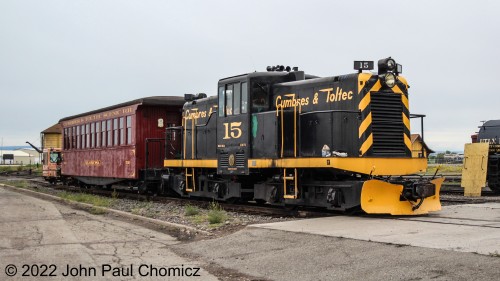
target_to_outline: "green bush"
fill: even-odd
[[[221,206],[216,202],[214,201],[210,203],[209,207],[209,211],[207,215],[208,220],[210,224],[217,224],[221,223],[227,219],[227,215],[226,213]]]
[[[193,216],[198,215],[200,211],[199,211],[198,207],[197,207],[189,204],[185,206],[185,216]]]

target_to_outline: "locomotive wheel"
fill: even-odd
[[[255,199],[256,204],[261,205],[263,205],[267,203],[267,201],[263,199]]]
[[[234,198],[230,198],[226,200],[225,199],[226,203],[231,204],[235,204],[239,203],[239,198],[238,198],[232,197]]]

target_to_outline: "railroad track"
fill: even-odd
[[[203,208],[208,208],[211,201],[203,199],[182,198],[141,194],[136,191],[121,188],[113,189],[114,190],[95,188],[84,188],[62,185],[54,185],[38,178],[27,178],[30,182],[35,182],[39,185],[56,190],[69,192],[82,193],[80,192],[107,197],[112,197],[120,199],[127,199],[141,201],[149,201],[167,204],[174,202],[180,205],[192,205]],[[234,212],[255,215],[259,215],[275,217],[321,217],[334,215],[339,213],[322,209],[298,207],[291,208],[269,205],[258,205],[255,203],[243,203],[233,204],[225,202],[217,202],[222,206],[224,210]]]
[[[97,188],[83,188],[71,186],[59,185],[53,185],[38,177],[28,176],[18,176],[29,181],[34,182],[38,185],[56,190],[77,193],[85,193],[107,197],[140,201],[149,201],[167,204],[173,202],[182,206],[190,204],[191,205],[207,209],[211,201],[204,199],[181,198],[140,194],[136,191],[120,188],[109,190]],[[257,215],[273,217],[301,217],[306,218],[338,215],[340,213],[318,208],[307,208],[301,207],[295,208],[291,208],[269,205],[258,205],[255,203],[242,203],[234,204],[223,202],[217,202],[227,211],[252,215]],[[441,202],[445,205],[464,204],[494,202],[500,202],[500,196],[488,190],[482,192],[482,197],[463,197],[463,189],[458,185],[445,185],[441,191]]]

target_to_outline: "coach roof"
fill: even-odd
[[[91,111],[84,113],[63,118],[58,121],[60,122],[70,120],[76,118],[94,114],[119,108],[127,106],[139,104],[140,105],[152,105],[167,106],[165,105],[182,106],[185,102],[184,97],[178,96],[154,96],[150,97],[146,97],[126,102],[107,107],[96,110]]]

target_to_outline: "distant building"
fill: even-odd
[[[464,154],[452,153],[448,154],[444,154],[443,156],[445,164],[446,163],[462,163],[464,159]]]
[[[429,148],[422,139],[420,135],[418,134],[411,134],[412,152],[412,157],[417,158],[428,158],[430,154],[435,152]]]
[[[0,164],[11,165],[23,165],[34,164],[39,163],[40,155],[38,152],[32,149],[21,149],[19,150],[4,150],[0,151]]]

